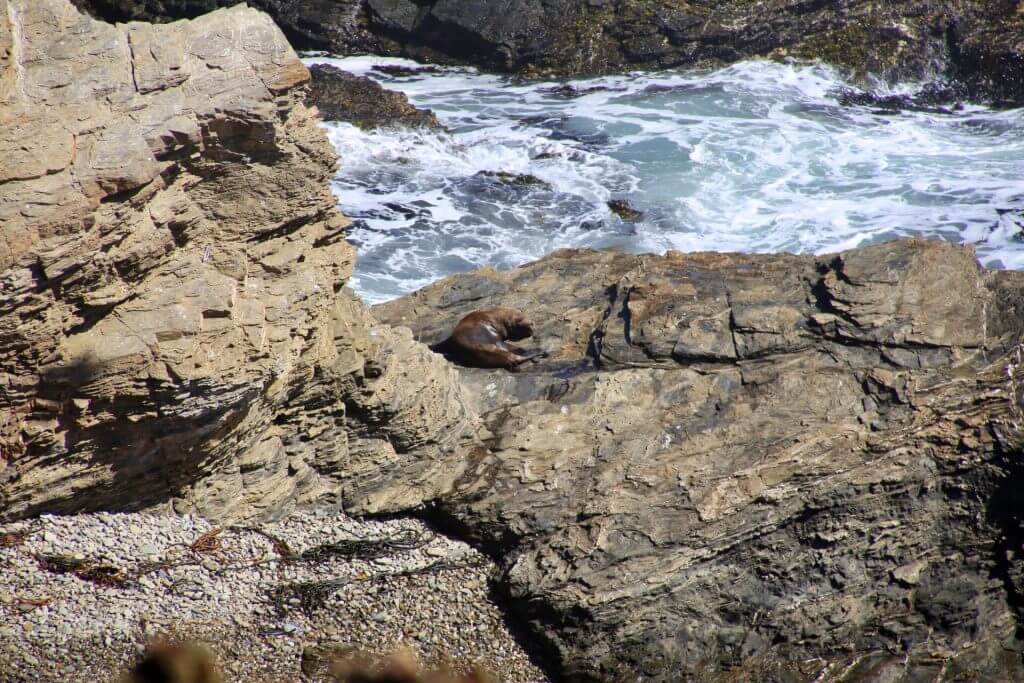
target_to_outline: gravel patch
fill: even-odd
[[[168,635],[200,641],[216,655],[228,682],[321,680],[322,658],[353,649],[385,655],[401,647],[412,648],[428,663],[447,661],[482,664],[508,683],[544,683],[547,679],[529,660],[506,626],[500,611],[489,597],[488,584],[496,569],[487,558],[465,544],[436,534],[417,520],[358,521],[333,511],[297,512],[283,521],[248,527],[217,527],[200,517],[101,513],[62,517],[50,516],[0,527],[0,679],[3,683],[117,679],[153,639]]]

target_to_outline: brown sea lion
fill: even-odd
[[[422,668],[415,654],[408,650],[397,652],[386,661],[375,663],[370,658],[358,655],[349,660],[335,662],[330,669],[335,683],[497,683],[495,678],[477,667],[468,673],[459,674],[446,667],[432,671],[427,671]]]
[[[471,312],[459,321],[450,337],[430,348],[436,352],[441,353],[458,364],[473,367],[515,369],[527,362],[548,356],[548,352],[537,352],[531,353],[507,344],[506,341],[517,341],[533,336],[533,327],[523,312],[508,308],[495,308]]]
[[[122,683],[221,683],[221,678],[215,666],[213,658],[205,649],[194,644],[165,642],[156,644],[147,651],[144,657]]]

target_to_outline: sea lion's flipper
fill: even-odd
[[[447,355],[454,351],[454,346],[452,342],[452,338],[450,336],[441,341],[429,346],[430,350],[438,354]]]

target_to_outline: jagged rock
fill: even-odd
[[[47,512],[168,508],[224,519],[277,514],[291,506],[342,490],[348,476],[373,479],[374,463],[429,453],[474,424],[452,369],[407,337],[376,324],[345,286],[355,256],[328,185],[337,161],[313,110],[302,104],[309,74],[268,16],[241,6],[165,26],[134,23],[112,26],[77,13],[66,0],[0,0],[0,388],[0,520]]]
[[[405,94],[387,89],[369,77],[355,75],[327,64],[315,64],[310,68],[312,83],[306,101],[308,106],[316,106],[325,120],[349,122],[361,128],[372,128],[398,125],[437,128],[441,125],[432,111],[420,109],[410,104]]]
[[[634,222],[643,219],[643,212],[635,208],[625,199],[612,199],[607,202],[608,208],[622,220]]]
[[[620,674],[658,681],[699,680],[919,680],[961,675],[977,680],[1024,680],[1020,639],[1024,530],[1019,491],[1024,482],[1020,341],[1024,325],[1024,274],[980,270],[970,249],[939,242],[905,240],[827,256],[696,254],[645,255],[567,250],[509,272],[488,270],[457,276],[373,309],[380,321],[407,326],[425,343],[440,340],[459,318],[474,309],[504,306],[526,310],[535,324],[533,343],[552,353],[551,360],[519,373],[459,369],[488,428],[487,448],[450,455],[451,467],[464,470],[453,489],[432,500],[398,477],[352,492],[352,509],[394,511],[431,503],[436,517],[500,558],[510,607],[549,648],[567,680],[619,680]]]
[[[458,61],[492,69],[531,73],[572,74],[725,63],[752,57],[819,59],[847,69],[862,79],[870,74],[889,80],[918,80],[935,78],[937,68],[967,84],[971,97],[1024,102],[1024,16],[1015,0],[911,0],[892,4],[873,0],[847,0],[841,3],[799,0],[689,0],[502,0],[332,0],[252,0],[253,4],[273,14],[295,45],[343,54],[394,54],[436,61]],[[76,0],[105,18],[159,20],[196,14],[236,0]]]
[[[532,174],[522,174],[505,171],[484,170],[474,174],[476,177],[504,185],[519,187],[543,187],[549,190],[550,184]]]

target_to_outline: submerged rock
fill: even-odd
[[[861,106],[873,108],[877,113],[898,113],[906,111],[951,115],[963,108],[962,101],[967,97],[963,87],[954,87],[935,84],[914,94],[896,94],[886,95],[849,88],[845,88],[836,93],[839,103],[845,106]]]
[[[371,71],[382,73],[387,75],[399,77],[410,76],[418,76],[424,74],[431,74],[441,72],[437,66],[423,65],[409,66],[398,64],[378,64],[371,67]]]
[[[345,285],[356,257],[329,186],[337,160],[313,110],[302,103],[310,74],[267,15],[241,6],[166,26],[135,23],[113,26],[77,13],[66,0],[0,0],[0,374],[0,520],[16,519],[44,512],[151,509],[199,512],[216,520],[278,515],[295,505],[338,493],[345,477],[372,478],[378,466],[458,439],[475,424],[450,367],[411,337],[376,323]]]
[[[644,213],[636,209],[626,200],[622,199],[614,199],[607,202],[608,208],[622,220],[634,222],[642,219]]]
[[[483,170],[476,173],[476,177],[493,181],[501,184],[522,187],[538,186],[539,187],[549,188],[550,184],[534,175],[530,174],[521,174],[504,171]]]
[[[438,128],[440,124],[432,111],[420,109],[410,104],[406,94],[387,89],[369,77],[355,75],[327,64],[315,64],[310,69],[312,85],[306,98],[307,105],[316,106],[325,120],[349,122],[361,128],[372,128],[399,125]]]
[[[533,634],[544,640],[567,680],[614,680],[626,674],[656,681],[711,679],[728,670],[732,680],[830,680],[828,672],[906,682],[946,671],[971,671],[978,680],[1020,680],[1024,674],[1020,639],[1022,510],[1014,501],[1024,478],[1018,363],[1024,326],[1024,273],[981,271],[970,248],[916,239],[823,256],[670,253],[664,256],[565,250],[507,273],[488,269],[450,278],[373,310],[381,321],[410,327],[417,338],[434,342],[468,311],[496,306],[519,308],[534,320],[534,341],[552,358],[524,372],[458,370],[487,426],[486,448],[452,453],[448,462],[465,470],[452,488],[431,500],[399,476],[353,492],[350,502],[361,511],[397,512],[432,500],[438,518],[500,559],[507,602]]]

